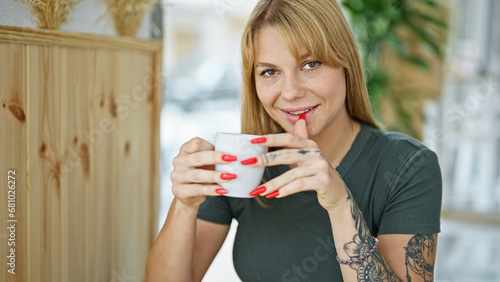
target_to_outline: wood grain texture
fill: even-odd
[[[28,155],[27,148],[27,135],[28,103],[26,93],[26,47],[18,44],[0,43],[0,83],[0,185],[1,189],[0,198],[0,220],[2,228],[0,230],[0,242],[1,266],[0,281],[23,281],[27,280],[28,260],[28,189],[26,160]],[[15,170],[15,218],[10,218],[8,211],[8,173],[10,169]],[[7,261],[11,248],[15,248],[15,275],[9,274]],[[6,221],[12,219],[18,222],[12,222],[15,226],[15,241],[9,241],[11,234],[6,227],[11,224]]]
[[[161,47],[161,42],[149,40],[142,40],[130,37],[113,37],[98,35],[60,31],[25,28],[0,25],[0,42],[14,42],[28,44],[33,44],[55,46],[61,46],[94,49],[115,49],[113,50],[123,49],[128,51],[132,50],[141,51],[151,54],[157,52]]]
[[[90,227],[91,242],[90,247],[90,259],[93,265],[94,272],[90,281],[111,281],[112,275],[113,255],[115,251],[113,241],[120,235],[113,227],[114,218],[113,213],[116,203],[114,196],[115,182],[114,172],[117,165],[114,161],[116,136],[116,110],[115,97],[116,87],[119,83],[115,75],[116,61],[114,52],[103,50],[98,50],[90,54],[90,79],[89,83],[91,99],[90,108],[93,129],[92,134],[99,142],[93,143],[93,156],[91,164],[92,184],[92,191],[91,200],[93,204]]]
[[[151,135],[151,155],[150,159],[151,167],[151,187],[159,187],[159,182],[160,178],[159,174],[160,154],[161,154],[160,147],[160,123],[162,99],[162,69],[163,55],[162,51],[156,52],[152,58],[153,69],[152,67],[152,91],[149,98],[152,104],[152,122],[151,126],[152,130]],[[148,245],[152,246],[158,234],[158,220],[159,200],[159,189],[149,189],[149,234]]]
[[[153,125],[153,106],[151,96],[154,86],[155,79],[153,69],[153,59],[142,54],[138,54],[136,63],[138,68],[143,71],[143,75],[136,78],[135,85],[132,92],[132,97],[137,101],[138,105],[137,109],[138,113],[139,124],[148,124]],[[137,223],[138,229],[136,251],[139,261],[146,261],[148,252],[149,236],[149,232],[148,228],[150,213],[141,211],[148,211],[150,203],[156,201],[156,199],[150,199],[148,191],[139,191],[137,198],[138,207],[137,216]],[[138,145],[139,157],[138,162],[143,165],[139,166],[138,183],[139,187],[151,187],[153,179],[152,170],[150,159],[152,158],[151,152],[153,133],[153,129],[151,125],[150,127],[140,127],[139,135],[139,147]],[[137,273],[138,277],[145,277],[145,264],[138,267]]]
[[[134,52],[127,52],[117,51],[117,63],[118,67],[116,71],[119,83],[120,81],[117,98],[117,137],[115,145],[115,156],[116,170],[114,175],[115,179],[115,197],[118,201],[114,212],[116,218],[127,218],[118,222],[117,228],[119,235],[125,232],[129,233],[127,237],[119,236],[115,243],[116,245],[115,254],[117,263],[114,267],[113,270],[120,274],[132,277],[138,277],[138,265],[134,265],[134,261],[128,260],[125,258],[136,255],[135,246],[138,239],[138,230],[137,226],[139,207],[137,200],[141,189],[129,190],[128,186],[139,187],[140,168],[142,164],[140,162],[140,153],[139,149],[141,136],[139,136],[139,122],[140,114],[138,109],[142,101],[135,98],[135,91],[141,87],[136,82],[142,75],[138,76],[135,72],[136,67],[142,74],[142,70],[137,68],[138,58],[138,53]],[[137,130],[131,130],[132,127]]]
[[[91,180],[92,176],[90,168],[93,156],[92,151],[94,144],[100,141],[93,138],[92,133],[93,129],[90,123],[89,64],[89,50],[82,48],[64,48],[61,52],[61,104],[62,158],[64,170],[62,176],[61,203],[63,212],[61,226],[62,281],[89,281],[93,271],[89,259],[89,243],[91,226],[90,217],[93,213],[91,197]]]
[[[6,276],[6,256],[2,255],[0,281],[143,281],[147,254],[157,234],[159,147],[159,125],[161,97],[161,43],[125,38],[113,38],[54,31],[27,30],[0,26],[0,131],[0,158],[1,201],[6,200],[6,170],[16,167],[17,207],[16,213],[20,223],[16,239],[23,244],[17,245],[16,276]],[[7,251],[6,232],[0,230],[2,254]],[[3,210],[1,214],[2,225],[7,219]]]
[[[30,108],[28,123],[29,127],[29,137],[28,142],[29,160],[28,164],[30,192],[29,215],[29,281],[35,281],[39,279],[43,281],[61,281],[61,219],[62,215],[61,194],[61,176],[64,169],[61,157],[62,153],[61,138],[61,67],[61,48],[45,46],[28,46],[29,73],[28,78],[28,93]]]

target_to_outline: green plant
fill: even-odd
[[[398,126],[388,125],[388,129],[394,129],[416,137],[419,135],[413,124],[414,114],[402,105],[404,100],[410,97],[418,97],[422,95],[417,89],[407,89],[403,93],[399,93],[392,87],[395,79],[387,73],[383,61],[385,52],[392,52],[405,62],[426,70],[430,69],[432,56],[436,56],[440,61],[443,57],[443,51],[446,40],[446,35],[448,30],[447,17],[447,9],[441,2],[432,0],[342,0],[342,4],[347,14],[358,44],[364,65],[366,82],[375,116],[380,122],[380,109],[382,99],[389,97],[396,116]]]

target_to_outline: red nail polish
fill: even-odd
[[[257,158],[253,157],[254,158],[251,158],[241,161],[241,164],[244,165],[251,165],[257,163],[258,159],[257,161]]]
[[[259,144],[264,143],[268,140],[267,139],[266,137],[257,137],[259,138],[252,139],[251,142],[253,144]]]
[[[223,195],[228,193],[228,191],[224,189],[216,189],[215,193],[216,192],[218,194]]]
[[[223,161],[232,162],[237,160],[237,157],[232,155],[223,155],[222,158]]]
[[[264,186],[260,186],[262,187],[259,187],[250,193],[248,194],[253,197],[254,196],[256,196],[265,192],[266,191],[266,187]]]
[[[268,199],[273,198],[279,195],[279,191],[276,191],[272,193],[267,195],[266,198]]]
[[[301,115],[300,113],[299,119],[305,120],[306,118],[306,113],[302,113]]]
[[[230,180],[235,179],[238,177],[234,174],[226,173],[224,173],[220,175],[221,179],[226,180]]]

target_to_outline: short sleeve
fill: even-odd
[[[427,148],[421,148],[408,156],[402,166],[397,167],[394,172],[386,174],[385,177],[389,179],[390,187],[385,208],[379,230],[379,234],[432,234],[440,232],[440,221],[442,198],[442,183],[441,172],[436,154]]]
[[[200,206],[197,217],[204,220],[219,224],[230,225],[233,219],[233,215],[227,198],[223,196],[207,196],[205,202]]]

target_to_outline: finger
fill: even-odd
[[[196,137],[185,143],[181,146],[180,150],[180,154],[189,154],[201,151],[212,151],[214,150],[214,146],[206,140]]]
[[[299,148],[318,147],[314,141],[289,133],[281,133],[279,134],[271,134],[263,136],[254,140],[259,140],[258,144],[269,147],[276,147]]]
[[[238,159],[234,156],[230,155],[223,152],[218,152],[210,150],[211,151],[200,151],[188,154],[180,154],[176,157],[175,157],[173,162],[174,166],[196,167],[200,167],[209,165],[220,164],[224,164],[232,162]]]
[[[273,197],[280,198],[284,197],[301,192],[306,191],[312,190],[316,190],[317,186],[315,184],[316,180],[315,177],[311,176],[312,177],[307,177],[298,179],[295,181],[286,184],[281,187],[274,193]]]
[[[183,171],[173,170],[170,176],[172,183],[196,183],[201,184],[220,183],[224,183],[236,178],[237,178],[237,175],[231,174],[224,172],[220,172],[211,170],[197,169],[187,169]]]
[[[295,123],[294,130],[294,135],[307,139],[308,138],[308,134],[307,129],[306,122],[304,119],[300,119]]]
[[[216,192],[217,189],[224,189],[220,185],[212,184],[178,184],[172,186],[172,191],[175,197],[182,199],[191,197],[204,196],[216,196],[221,195]]]
[[[242,165],[249,165],[257,167],[262,166],[287,165],[298,164],[314,159],[321,158],[321,151],[318,149],[284,149],[275,151],[263,154],[241,161]]]
[[[280,190],[284,187],[292,183],[297,182],[299,189],[306,183],[302,183],[303,179],[313,176],[316,172],[312,169],[299,167],[294,169],[290,170],[275,178],[265,183],[260,187],[264,186],[266,189],[265,193],[260,194],[263,196],[269,195],[278,190]]]

